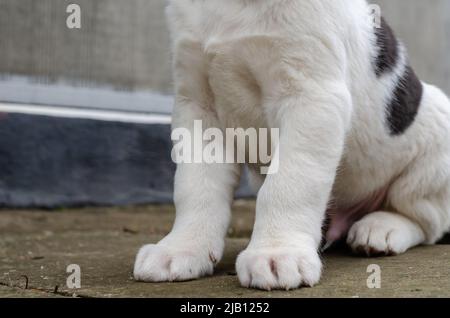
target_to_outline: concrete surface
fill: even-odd
[[[196,281],[180,283],[150,284],[133,282],[132,267],[136,251],[143,244],[157,241],[169,231],[174,215],[173,206],[156,206],[125,208],[92,208],[52,211],[0,211],[0,297],[407,297],[450,297],[450,245],[441,245],[416,248],[403,255],[396,257],[368,259],[353,256],[345,248],[332,251],[324,255],[325,270],[321,283],[314,288],[307,288],[288,292],[284,291],[266,292],[241,288],[238,283],[234,268],[235,256],[247,245],[253,219],[254,202],[238,201],[234,208],[233,222],[230,229],[226,253],[214,276]],[[81,268],[81,290],[69,290],[66,285],[66,267],[70,264],[78,264]],[[381,289],[369,289],[366,284],[368,276],[367,267],[370,263],[381,266]]]

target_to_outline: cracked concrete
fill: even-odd
[[[157,241],[169,231],[174,217],[173,206],[155,206],[120,208],[91,208],[51,211],[0,211],[0,297],[213,297],[450,297],[450,245],[440,245],[415,248],[407,253],[396,257],[367,259],[353,256],[347,249],[342,248],[326,253],[323,258],[325,265],[323,278],[319,286],[288,292],[284,291],[266,292],[246,289],[239,286],[234,268],[235,256],[247,245],[253,220],[254,202],[239,201],[235,204],[233,222],[230,228],[225,257],[218,267],[214,276],[191,282],[151,284],[133,282],[132,267],[136,251],[141,245]],[[66,286],[68,264],[78,264],[81,268],[81,289],[73,290]],[[366,282],[368,277],[367,266],[374,263],[381,267],[381,289],[368,289]]]

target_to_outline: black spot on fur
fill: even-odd
[[[385,73],[392,70],[395,66],[397,62],[399,55],[399,44],[393,31],[384,18],[382,18],[380,28],[377,28],[376,31],[377,40],[378,54],[376,61],[375,68],[376,75],[379,77]]]
[[[420,106],[423,94],[423,86],[413,70],[410,66],[407,66],[403,75],[400,79],[395,90],[391,101],[388,107],[388,122],[391,135],[396,136],[401,134],[407,130],[414,121]]]

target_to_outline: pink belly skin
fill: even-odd
[[[327,219],[328,219],[325,236],[326,246],[328,247],[337,241],[345,237],[353,224],[361,219],[366,215],[373,212],[380,211],[384,206],[389,188],[388,186],[375,192],[364,200],[348,208],[344,208],[330,207],[327,211]]]

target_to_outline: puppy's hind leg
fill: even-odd
[[[442,237],[449,228],[450,222],[450,157],[447,151],[439,155],[433,153],[417,159],[392,186],[388,194],[388,200],[389,212],[380,211],[369,214],[352,226],[347,237],[347,242],[355,252],[365,254],[369,256],[377,256],[381,254],[390,255],[400,254],[415,246],[422,244],[432,244]]]
[[[370,254],[399,254],[419,244],[433,244],[443,236],[450,228],[450,102],[443,92],[434,86],[424,84],[424,93],[419,114],[406,136],[395,137],[403,138],[409,142],[403,149],[406,155],[412,151],[416,151],[414,157],[395,181],[389,190],[387,198],[387,207],[389,212],[376,212],[368,215],[353,225],[348,234],[347,241],[353,250]]]

